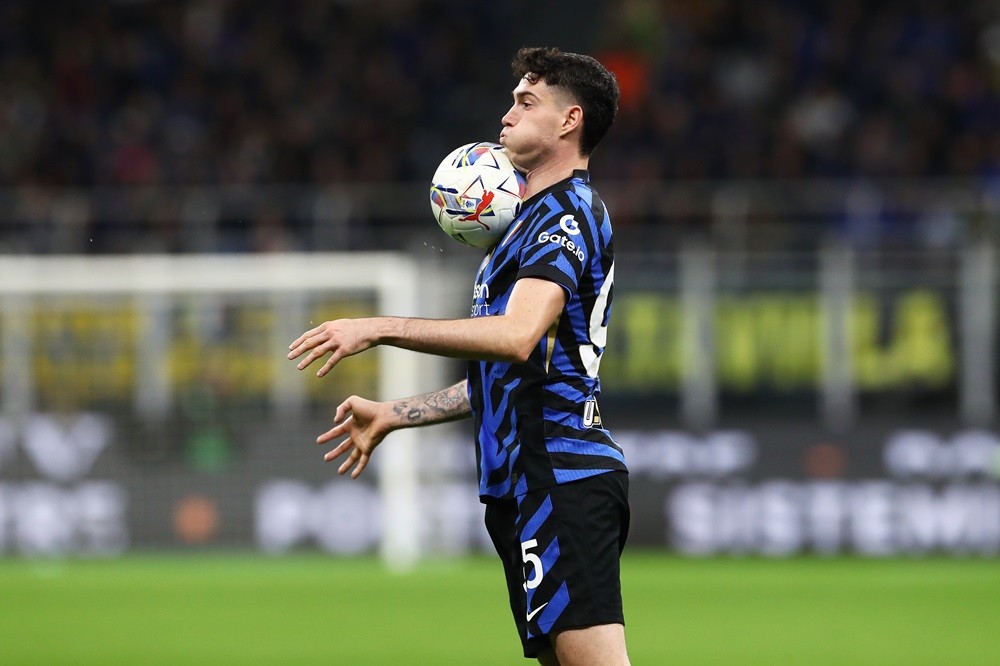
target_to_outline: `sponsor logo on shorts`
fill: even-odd
[[[526,616],[526,621],[531,622],[534,617],[543,609],[548,605],[548,601],[547,603],[542,604],[536,608],[532,611],[528,612]]]

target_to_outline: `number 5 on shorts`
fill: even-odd
[[[540,584],[544,574],[543,570],[542,561],[538,555],[529,552],[529,550],[537,546],[537,540],[533,539],[521,542],[522,559],[526,567],[531,564],[532,570],[532,574],[526,577],[525,583],[523,585],[525,591],[536,588]]]

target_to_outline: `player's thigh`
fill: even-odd
[[[620,624],[606,624],[581,628],[569,629],[555,633],[551,638],[554,648],[554,656],[557,661],[548,662],[562,666],[626,666],[630,663],[627,654],[624,626]]]

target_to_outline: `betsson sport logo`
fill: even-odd
[[[568,214],[562,217],[559,222],[560,228],[566,234],[551,233],[544,231],[540,233],[537,239],[537,243],[553,243],[564,247],[576,256],[581,263],[587,258],[584,249],[581,245],[570,240],[570,236],[576,236],[580,235],[581,231],[578,224],[572,215]]]

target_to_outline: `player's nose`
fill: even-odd
[[[515,121],[514,114],[514,107],[512,106],[504,115],[501,119],[501,122],[504,127],[509,127],[513,125]]]

